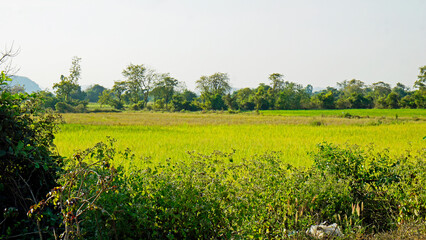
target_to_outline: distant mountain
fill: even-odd
[[[327,88],[319,87],[313,87],[313,93],[318,92],[319,92],[326,89]]]
[[[85,91],[94,85],[81,85],[81,91]]]
[[[39,85],[30,79],[26,77],[20,76],[13,76],[11,77],[12,81],[10,84],[12,86],[19,85],[23,87],[27,93],[31,93],[35,92],[40,91],[42,90]]]

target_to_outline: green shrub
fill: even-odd
[[[132,110],[140,110],[144,109],[145,105],[145,102],[143,101],[138,101],[140,102],[131,105],[130,108]]]
[[[63,102],[59,102],[55,104],[55,108],[57,112],[62,113],[70,113],[75,112],[75,110],[73,106],[67,103]]]
[[[314,164],[309,168],[298,168],[282,163],[280,152],[274,152],[254,156],[239,162],[233,162],[234,151],[227,153],[216,151],[206,155],[189,151],[189,159],[178,161],[167,160],[163,163],[152,163],[147,159],[137,159],[128,148],[123,152],[116,151],[111,140],[108,144],[99,143],[95,147],[79,153],[68,165],[67,173],[57,182],[62,186],[69,186],[69,190],[61,190],[61,204],[65,207],[67,200],[73,200],[83,192],[85,197],[80,199],[76,206],[84,206],[79,216],[73,207],[61,208],[63,225],[78,236],[88,239],[185,239],[282,238],[309,239],[304,232],[311,226],[325,221],[337,223],[347,237],[360,236],[364,233],[393,230],[405,222],[423,221],[426,216],[426,192],[424,188],[426,177],[425,151],[409,152],[403,156],[391,157],[386,150],[378,152],[373,149],[354,146],[343,147],[327,143],[321,143],[313,154]],[[146,162],[146,168],[136,168],[131,163],[138,160]],[[84,204],[83,198],[94,199],[89,206]],[[75,216],[80,222],[69,220],[69,216]],[[125,169],[119,162],[125,162]]]
[[[398,157],[390,157],[388,151],[376,152],[371,148],[363,150],[356,146],[343,148],[327,143],[319,144],[319,151],[314,156],[314,168],[318,169],[322,174],[328,174],[332,176],[335,182],[347,181],[350,191],[349,200],[353,203],[362,203],[363,209],[361,214],[362,224],[375,231],[390,230],[397,223],[410,219],[420,219],[425,217],[426,191],[417,184],[423,184],[426,179],[424,172],[426,169],[425,154],[424,150],[418,154],[407,153],[407,155]]]
[[[58,102],[55,104],[55,108],[57,112],[62,113],[83,113],[87,111],[87,102],[81,101],[77,102],[74,102],[73,104],[65,102]],[[74,104],[76,105],[73,105]]]
[[[36,94],[29,95],[23,94],[13,94],[3,88],[9,80],[2,71],[0,78],[0,208],[2,212],[0,216],[0,238],[14,237],[22,239],[26,237],[31,238],[38,235],[40,239],[52,221],[56,223],[56,218],[53,214],[44,219],[37,219],[33,222],[27,218],[26,213],[32,205],[43,199],[46,193],[55,185],[55,181],[60,173],[62,160],[53,150],[53,143],[58,117],[50,113],[41,112],[40,99]]]

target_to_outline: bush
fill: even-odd
[[[111,101],[110,105],[115,109],[120,110],[124,109],[124,104],[120,101],[116,100],[112,100],[114,101]]]
[[[122,152],[116,151],[111,139],[105,144],[100,143],[91,148],[77,154],[68,164],[68,169],[58,182],[63,188],[51,191],[62,197],[59,204],[63,224],[67,229],[61,228],[70,236],[83,237],[87,239],[98,238],[144,239],[267,238],[281,238],[309,239],[305,232],[310,226],[325,221],[336,222],[347,236],[360,236],[365,232],[377,232],[391,230],[405,222],[423,221],[426,216],[426,192],[424,185],[426,178],[425,150],[418,153],[407,152],[405,156],[391,157],[387,151],[376,152],[371,148],[364,149],[354,146],[343,147],[327,143],[321,143],[313,154],[314,164],[309,168],[297,168],[281,162],[280,153],[275,152],[251,157],[240,162],[233,162],[234,151],[227,153],[215,151],[208,155],[192,152],[188,153],[190,158],[182,161],[167,160],[163,163],[150,163],[148,159],[140,159],[146,162],[146,168],[136,168],[132,164],[136,159],[129,149]],[[95,199],[86,205],[88,199]]]
[[[135,111],[144,109],[145,105],[145,102],[143,101],[139,101],[139,102],[130,106],[131,111],[132,110],[136,110]]]
[[[424,150],[417,155],[410,153],[404,156],[391,158],[387,150],[380,152],[374,152],[373,148],[370,148],[365,151],[356,146],[344,148],[325,143],[319,145],[319,152],[314,155],[314,168],[318,169],[323,175],[327,174],[334,178],[334,182],[338,182],[347,181],[347,186],[350,190],[350,195],[347,196],[352,203],[362,203],[363,210],[360,216],[363,226],[369,226],[370,230],[378,231],[389,230],[397,224],[407,220],[425,219],[426,215],[426,191],[418,184],[423,184],[426,179],[425,169],[426,170],[425,154]]]
[[[29,217],[40,218],[45,217],[46,213],[42,211],[46,206],[51,206],[55,208],[54,213],[61,217],[61,226],[54,226],[54,233],[62,233],[58,236],[62,239],[79,238],[98,238],[106,235],[99,231],[101,228],[98,220],[98,216],[106,220],[113,220],[114,216],[106,210],[103,206],[98,204],[100,198],[104,196],[107,191],[115,191],[116,187],[112,185],[113,180],[116,175],[117,171],[110,161],[115,157],[115,150],[111,147],[114,141],[110,139],[107,143],[100,142],[93,147],[76,153],[72,159],[67,160],[67,165],[64,173],[57,182],[58,186],[54,187],[47,195],[47,199],[43,200],[32,206],[29,212]]]
[[[325,221],[338,223],[347,235],[356,232],[374,232],[392,229],[402,222],[424,219],[426,212],[426,193],[422,186],[426,178],[424,156],[411,154],[391,159],[387,151],[375,152],[371,149],[363,150],[356,147],[348,147],[344,148],[327,143],[319,144],[319,151],[314,154],[315,165],[307,169],[299,169],[281,163],[280,154],[276,153],[255,156],[240,163],[234,163],[232,153],[224,153],[216,151],[209,155],[191,153],[191,161],[173,162],[169,161],[140,171],[133,170],[130,181],[125,180],[126,184],[121,184],[123,192],[130,191],[122,202],[129,202],[128,211],[113,210],[123,214],[116,224],[122,226],[127,226],[127,231],[119,234],[131,238],[207,238],[231,238],[237,236],[260,238],[284,238],[294,234],[298,236],[311,225]],[[131,229],[140,229],[139,235],[127,235],[136,233]],[[127,220],[120,223],[123,218]]]
[[[153,108],[156,110],[160,110],[165,109],[165,100],[163,99],[159,99],[155,101]]]
[[[0,238],[14,236],[18,238],[31,237],[33,232],[38,233],[40,238],[51,220],[55,221],[55,216],[51,216],[47,219],[38,219],[34,223],[25,216],[30,206],[40,201],[55,183],[60,172],[62,159],[53,152],[53,143],[58,117],[49,113],[45,113],[40,110],[40,101],[36,94],[29,95],[23,94],[12,94],[6,90],[0,89],[0,193],[0,209],[5,211],[0,217]],[[9,80],[2,72],[0,78],[0,86],[5,86]]]
[[[74,107],[69,104],[68,104],[64,102],[59,102],[55,104],[55,108],[57,112],[62,113],[70,113],[75,112],[75,111]]]
[[[80,101],[72,104],[71,103],[61,102],[57,102],[55,106],[56,111],[60,113],[83,113],[87,111],[87,102],[81,101]],[[72,105],[75,104],[77,105]]]

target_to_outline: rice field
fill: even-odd
[[[385,117],[404,118],[413,119],[422,118],[426,118],[426,109],[337,109],[335,110],[265,110],[260,112],[264,115],[273,116],[331,116],[342,117],[347,116],[372,117]]]
[[[307,166],[313,162],[307,153],[315,150],[315,145],[324,141],[340,144],[374,145],[377,150],[388,148],[392,154],[399,154],[408,149],[415,151],[421,151],[426,145],[426,140],[422,140],[426,133],[426,122],[423,116],[423,109],[413,113],[418,117],[413,121],[410,116],[400,112],[392,113],[388,112],[389,116],[397,114],[412,120],[398,120],[393,117],[375,117],[352,119],[337,117],[327,113],[320,115],[303,116],[296,114],[287,116],[247,113],[248,114],[191,113],[132,112],[112,113],[63,114],[65,123],[61,125],[61,130],[57,133],[55,142],[58,152],[65,156],[71,156],[75,150],[89,147],[100,141],[104,141],[108,135],[118,140],[116,146],[118,150],[123,150],[128,147],[141,158],[135,165],[142,165],[148,162],[161,162],[167,159],[180,160],[188,158],[187,151],[194,151],[207,154],[217,150],[228,152],[235,150],[235,160],[240,161],[253,155],[273,151],[280,152],[284,161],[297,166]]]

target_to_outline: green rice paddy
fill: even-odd
[[[387,148],[391,154],[398,155],[409,149],[413,151],[423,151],[426,146],[426,140],[422,140],[426,133],[425,110],[413,110],[407,111],[403,110],[379,110],[375,111],[365,110],[350,111],[351,115],[372,116],[368,118],[350,119],[335,116],[337,110],[319,111],[264,111],[259,115],[254,114],[180,113],[137,112],[113,113],[65,114],[64,119],[66,123],[61,125],[61,130],[57,133],[55,142],[59,153],[65,156],[71,156],[75,150],[88,148],[98,142],[103,141],[109,136],[117,140],[116,146],[119,151],[129,148],[141,159],[135,165],[145,164],[147,159],[152,162],[166,161],[166,159],[179,160],[188,158],[188,150],[206,154],[216,150],[227,152],[235,150],[235,158],[237,162],[253,155],[274,151],[281,153],[283,161],[298,166],[308,166],[313,162],[307,153],[314,151],[317,144],[325,141],[340,144],[374,145],[375,149],[380,150]],[[395,119],[395,115],[403,117],[402,119]]]

